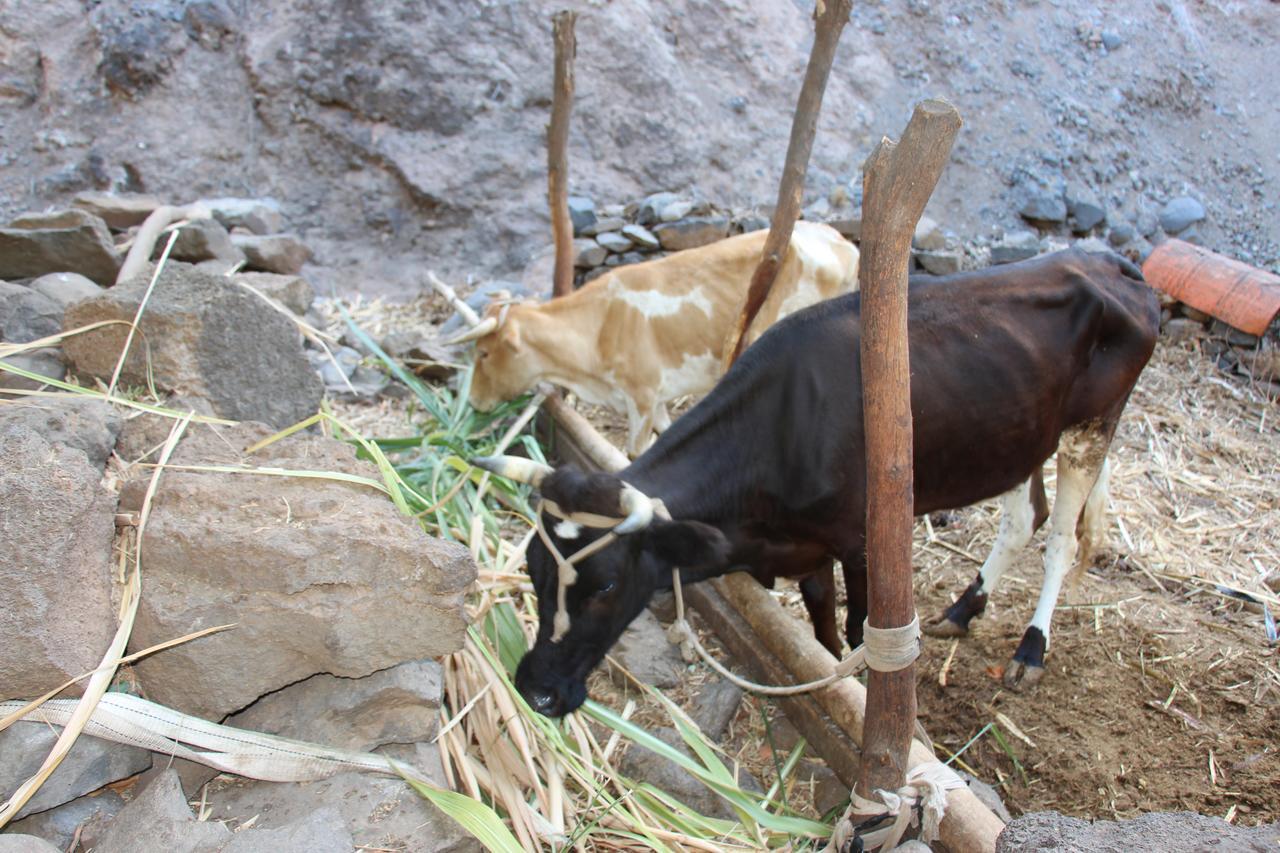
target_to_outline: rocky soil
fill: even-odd
[[[312,280],[323,291],[414,294],[427,266],[455,275],[514,277],[549,240],[543,146],[552,66],[548,4],[350,3],[337,7],[313,0],[254,5],[243,0],[109,0],[86,8],[77,1],[0,2],[0,219],[97,189],[155,192],[180,201],[211,195],[275,196],[315,251]],[[1165,204],[1184,195],[1206,208],[1196,239],[1259,266],[1280,265],[1280,229],[1274,208],[1280,185],[1280,109],[1258,98],[1257,82],[1269,78],[1280,22],[1269,3],[1176,1],[1100,3],[912,0],[906,3],[857,2],[829,84],[808,183],[812,204],[856,186],[861,162],[881,135],[899,133],[914,100],[935,94],[953,99],[967,121],[930,211],[964,236],[995,237],[1022,227],[1019,210],[1057,222],[1076,215],[1073,200],[1149,237]],[[670,189],[737,209],[772,203],[811,34],[811,2],[580,3],[558,4],[579,9],[577,87],[570,150],[573,191],[605,201]]]

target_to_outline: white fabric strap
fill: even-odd
[[[935,760],[916,765],[908,772],[903,786],[896,791],[876,790],[879,801],[861,797],[856,789],[852,790],[850,806],[835,827],[831,841],[824,853],[841,851],[855,837],[860,839],[865,850],[889,851],[897,848],[908,828],[917,825],[916,808],[920,807],[921,815],[919,838],[927,844],[937,839],[941,822],[945,816],[947,790],[963,788],[966,783],[950,768]],[[858,825],[881,815],[894,818],[889,824],[864,833],[858,831]]]
[[[87,734],[115,742],[140,747],[164,755],[188,759],[225,772],[268,781],[314,781],[350,770],[370,771],[395,776],[399,772],[385,756],[337,749],[276,736],[224,726],[191,716],[128,694],[107,693],[100,700],[84,730]],[[22,720],[66,726],[79,700],[52,700],[25,715]],[[0,702],[0,717],[24,707],[25,702]],[[410,768],[404,766],[405,773],[420,781],[424,778]]]
[[[881,672],[897,672],[909,666],[919,657],[921,650],[921,633],[918,614],[915,614],[912,622],[905,626],[884,629],[872,627],[865,619],[863,625],[866,667]]]

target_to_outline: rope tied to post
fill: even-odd
[[[937,839],[947,803],[946,794],[948,790],[966,787],[965,783],[951,768],[937,761],[927,761],[908,770],[903,786],[894,791],[878,789],[874,792],[879,800],[865,798],[858,794],[856,787],[852,790],[850,806],[835,826],[831,841],[824,853],[843,853],[855,839],[861,842],[861,849],[889,851],[896,848],[909,828],[920,825],[919,838],[927,844]],[[888,824],[871,828],[872,824],[884,823],[884,818],[893,818]]]

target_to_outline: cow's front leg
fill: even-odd
[[[822,567],[801,579],[799,584],[802,597],[814,628],[815,636],[821,644],[837,658],[841,658],[842,648],[836,624],[836,593],[833,562],[828,559]]]
[[[1011,689],[1037,684],[1044,674],[1044,657],[1049,648],[1051,619],[1063,583],[1078,554],[1077,525],[1095,487],[1105,488],[1105,481],[1099,482],[1113,427],[1095,424],[1064,432],[1059,446],[1057,489],[1044,559],[1045,575],[1036,610],[1017,649],[1005,670],[1003,683]]]
[[[1000,523],[997,538],[988,557],[975,578],[956,601],[938,618],[922,628],[925,634],[936,637],[961,637],[967,635],[970,621],[984,611],[990,594],[994,591],[1002,575],[1012,564],[1017,555],[1029,542],[1034,531],[1036,514],[1032,498],[1033,480],[1029,480],[1001,496]]]

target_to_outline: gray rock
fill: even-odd
[[[633,245],[631,240],[619,232],[608,232],[597,235],[596,241],[611,253],[621,253],[629,251]]]
[[[620,769],[624,775],[634,780],[648,782],[704,815],[736,820],[737,815],[726,800],[673,761],[643,747],[632,744],[620,762]],[[650,729],[650,734],[687,756],[691,754],[689,748],[675,729],[667,727]],[[761,790],[759,783],[744,770],[739,775],[739,786],[746,790]]]
[[[661,623],[668,624],[674,622],[676,615],[676,611],[673,592],[665,590],[655,592],[649,603],[648,608]]]
[[[218,260],[233,264],[246,260],[244,253],[232,243],[231,238],[226,228],[215,219],[196,219],[179,229],[170,257],[176,260],[194,263],[210,260]],[[163,241],[157,241],[156,253],[163,251]]]
[[[567,200],[569,213],[575,235],[586,235],[586,229],[593,225],[597,219],[594,201],[590,198],[578,196],[569,196]]]
[[[1133,226],[1127,223],[1121,223],[1110,228],[1107,237],[1108,243],[1113,247],[1118,248],[1122,247],[1131,242],[1137,237],[1137,231]]]
[[[31,288],[0,281],[0,341],[12,343],[26,343],[45,337],[57,334],[62,331],[63,308],[58,302]]]
[[[1159,224],[1159,219],[1157,215],[1149,210],[1143,209],[1138,212],[1134,223],[1138,233],[1142,236],[1149,238],[1156,234]]]
[[[113,406],[99,399],[68,394],[56,397],[33,397],[0,407],[0,429],[17,424],[33,431],[50,443],[80,450],[94,468],[101,470],[115,445],[123,422],[120,415]]]
[[[307,783],[271,783],[224,777],[210,785],[207,796],[213,819],[244,821],[257,815],[254,830],[278,830],[308,820],[320,809],[334,809],[357,847],[379,850],[429,851],[443,853],[481,851],[479,843],[455,822],[436,809],[400,779],[352,772],[338,774],[328,779]]]
[[[346,382],[353,374],[363,358],[362,354],[353,348],[345,346],[331,347],[330,350],[331,358],[322,351],[308,350],[307,355],[323,381],[327,391],[346,387]]]
[[[172,470],[160,481],[143,544],[147,559],[147,587],[132,634],[131,649],[139,649],[181,633],[216,624],[237,623],[236,629],[173,648],[140,661],[135,670],[150,699],[213,720],[247,707],[259,697],[323,672],[345,678],[360,678],[408,661],[450,653],[461,646],[466,624],[462,598],[477,570],[466,548],[429,537],[382,495],[352,483],[267,477],[217,477]],[[262,424],[190,432],[174,454],[174,463],[259,466],[341,472],[378,478],[374,464],[357,460],[352,447],[331,438],[297,435],[278,441],[246,458],[240,450],[271,434]],[[125,484],[120,507],[129,511],[139,507],[146,484],[140,479]]]
[[[645,683],[660,688],[674,687],[683,677],[685,666],[676,645],[668,642],[665,630],[653,614],[645,609],[626,629],[611,651],[611,655],[636,678]],[[615,679],[625,684],[625,677],[615,670],[613,674]]]
[[[62,853],[61,848],[54,846],[44,839],[31,835],[6,833],[0,836],[0,853]]]
[[[589,269],[601,265],[610,251],[595,240],[579,238],[574,240],[574,266],[579,269]]]
[[[241,234],[231,234],[232,244],[243,252],[246,258],[246,269],[281,274],[295,274],[300,272],[303,266],[311,257],[311,250],[295,236],[290,234],[251,235]]]
[[[635,215],[635,223],[644,226],[654,224],[661,221],[661,213],[669,206],[679,201],[679,196],[670,192],[659,192],[646,197],[639,205]]]
[[[1068,186],[1066,197],[1067,210],[1073,221],[1073,230],[1079,233],[1085,233],[1104,222],[1106,217],[1105,207],[1096,193],[1088,187],[1081,185]]]
[[[913,248],[920,250],[935,251],[944,249],[946,244],[946,238],[941,227],[931,217],[923,216],[918,221],[914,233],[912,243]]]
[[[643,250],[655,250],[661,247],[657,237],[650,231],[641,225],[635,224],[630,224],[623,227],[620,233],[634,245]]]
[[[747,215],[737,219],[734,227],[743,233],[747,233],[767,229],[771,227],[771,221],[767,216],[761,215]],[[835,227],[834,223],[829,223]]]
[[[284,222],[280,204],[272,198],[255,199],[224,197],[225,198],[204,199],[200,202],[210,210],[215,219],[228,229],[239,227],[247,229],[257,235],[267,235],[279,233],[283,230]]]
[[[1184,317],[1176,317],[1169,320],[1164,326],[1162,332],[1170,342],[1179,342],[1195,339],[1203,334],[1203,324],[1198,321]]]
[[[351,853],[356,843],[338,810],[330,806],[324,806],[306,816],[275,829],[262,829],[252,828],[238,831],[218,853],[261,853],[268,850],[274,853]]]
[[[65,376],[66,366],[61,350],[56,347],[47,347],[7,357],[1,362],[40,376],[61,380]],[[48,384],[37,381],[0,369],[0,390],[6,389],[37,390]]]
[[[33,280],[29,285],[31,289],[49,298],[63,308],[76,301],[101,294],[103,288],[87,278],[76,273],[50,273]]]
[[[697,724],[700,730],[712,740],[719,741],[724,735],[727,728],[739,709],[744,693],[741,688],[722,678],[717,677],[702,686],[695,697],[689,714]]]
[[[72,202],[73,207],[84,210],[102,219],[110,228],[122,231],[142,223],[157,208],[165,204],[160,198],[151,195],[135,193],[121,193],[86,192],[76,195]]]
[[[1043,190],[1032,190],[1019,209],[1020,216],[1029,221],[1041,223],[1058,223],[1065,222],[1067,217],[1067,208],[1066,203],[1061,193]]]
[[[0,228],[0,278],[29,278],[55,272],[78,272],[105,287],[113,284],[122,260],[116,251],[106,224],[99,218],[83,210],[67,210],[51,214],[29,214],[15,219],[5,228]]]
[[[58,767],[18,814],[21,818],[61,806],[113,782],[133,776],[151,765],[151,753],[145,750],[121,745],[82,734]],[[0,764],[0,794],[7,798],[21,784],[37,772],[52,748],[61,730],[42,723],[32,722],[17,722],[0,733],[0,754],[5,758]]]
[[[437,732],[442,691],[442,672],[440,664],[432,660],[409,661],[355,680],[321,673],[263,698],[228,720],[231,726],[360,751],[372,751],[387,744],[400,743],[404,744],[430,740]]]
[[[698,247],[718,241],[728,236],[730,222],[727,217],[696,217],[657,225],[653,230],[662,248],[668,251],[676,251]]]
[[[1017,853],[1034,850],[1090,851],[1094,853],[1201,853],[1208,850],[1229,850],[1233,853],[1272,853],[1280,841],[1280,824],[1258,827],[1245,827],[1229,824],[1222,820],[1189,812],[1145,814],[1131,820],[1090,822],[1052,812],[1040,812],[1022,815],[1008,824],[997,839],[996,853]]]
[[[134,853],[143,848],[171,853],[206,853],[219,850],[233,838],[227,826],[215,821],[197,821],[186,801],[176,771],[168,770],[158,776],[115,817],[96,848],[96,853]]]
[[[124,807],[125,801],[113,789],[105,788],[56,807],[13,822],[6,829],[11,832],[35,836],[54,845],[59,850],[68,850],[79,829],[81,844],[78,849],[92,849],[109,821]],[[0,841],[12,835],[0,834]],[[0,853],[5,849],[0,845]]]
[[[1006,235],[1002,240],[991,247],[991,264],[998,264],[1012,263],[1033,257],[1039,252],[1040,244],[1038,236],[1033,232],[1023,230]]]
[[[0,637],[4,637],[5,653],[0,656],[0,699],[30,699],[97,666],[116,628],[111,596],[112,544],[114,533],[115,497],[101,485],[102,469],[90,463],[82,451],[51,443],[25,423],[10,423],[0,426],[0,495],[4,495],[4,511],[0,513],[0,589],[8,590],[6,607],[0,608]]]
[[[1101,38],[1103,46],[1109,51],[1114,51],[1120,48],[1124,43],[1123,37],[1114,31],[1106,30],[1101,31]]]
[[[805,220],[823,222],[829,215],[831,211],[831,205],[829,200],[824,196],[815,201],[802,211],[801,218]]]
[[[959,251],[917,251],[912,253],[914,258],[925,271],[935,275],[949,275],[960,271],[963,264],[963,253]]]
[[[1206,217],[1206,212],[1202,204],[1197,200],[1189,196],[1181,196],[1170,201],[1161,210],[1159,216],[1160,227],[1167,233],[1173,235],[1179,234]]]
[[[678,200],[662,208],[658,217],[661,222],[665,223],[669,223],[678,221],[689,215],[695,206],[694,202],[687,200]]]
[[[860,210],[851,215],[829,220],[827,223],[848,240],[852,242],[858,242],[860,239],[862,220]]]
[[[233,282],[177,262],[167,264],[143,314],[141,328],[149,347],[132,346],[121,375],[124,382],[142,386],[151,381],[164,390],[180,390],[209,400],[217,414],[236,420],[258,420],[282,429],[316,412],[324,388],[303,353],[299,332],[291,321]],[[66,339],[63,349],[78,373],[106,378],[111,377],[124,345],[127,329],[117,324]],[[72,328],[103,320],[133,320],[148,283],[146,274],[67,308],[65,322]]]
[[[1076,242],[1073,246],[1073,248],[1092,254],[1112,254],[1110,246],[1105,241],[1098,237],[1087,237]]]
[[[1150,241],[1143,237],[1139,237],[1125,247],[1123,253],[1126,257],[1140,265],[1143,264],[1154,250],[1154,246]]]
[[[1009,823],[1012,818],[999,793],[994,787],[987,783],[962,770],[957,773],[965,782],[977,799],[1005,823]]]
[[[824,764],[805,761],[796,772],[801,784],[811,784],[813,788],[813,799],[815,808],[820,815],[826,815],[847,805],[850,795],[850,789],[839,778],[836,773]]]
[[[592,224],[582,229],[581,234],[584,236],[595,236],[601,234],[618,231],[627,224],[625,219],[618,217],[604,217],[598,219]]]
[[[278,302],[299,316],[305,315],[314,303],[315,295],[313,287],[302,276],[259,272],[236,273],[232,281],[246,284]]]

